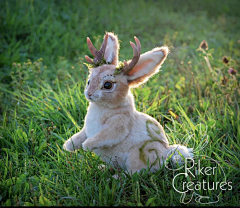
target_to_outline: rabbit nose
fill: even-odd
[[[88,96],[91,97],[93,95],[90,93],[88,93]]]

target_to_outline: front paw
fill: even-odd
[[[73,152],[77,149],[74,147],[74,145],[71,139],[69,139],[64,143],[63,148],[63,149],[71,152]]]
[[[93,148],[91,142],[88,142],[88,140],[83,143],[82,144],[82,148],[87,151],[87,150],[91,151]]]

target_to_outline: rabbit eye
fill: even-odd
[[[103,88],[106,89],[111,89],[113,85],[111,82],[107,81],[106,83],[105,81]]]
[[[87,84],[89,85],[90,84],[90,80],[89,79]]]

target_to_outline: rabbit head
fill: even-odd
[[[166,47],[156,48],[141,55],[141,45],[139,40],[135,37],[136,45],[134,43],[130,42],[132,49],[133,47],[134,54],[132,60],[126,61],[120,64],[118,60],[119,42],[117,36],[112,33],[106,33],[105,37],[100,50],[98,51],[95,49],[90,39],[87,37],[87,43],[90,51],[95,58],[93,60],[87,56],[85,56],[86,60],[91,64],[90,71],[89,79],[85,89],[85,95],[87,99],[91,102],[96,102],[97,104],[110,106],[113,107],[118,107],[124,102],[131,87],[136,87],[146,82],[150,77],[158,72],[162,64],[166,58],[168,54],[168,48]]]

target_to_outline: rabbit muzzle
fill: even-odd
[[[94,102],[99,101],[100,97],[101,96],[95,93],[91,94],[91,93],[85,91],[85,96],[89,102]]]

